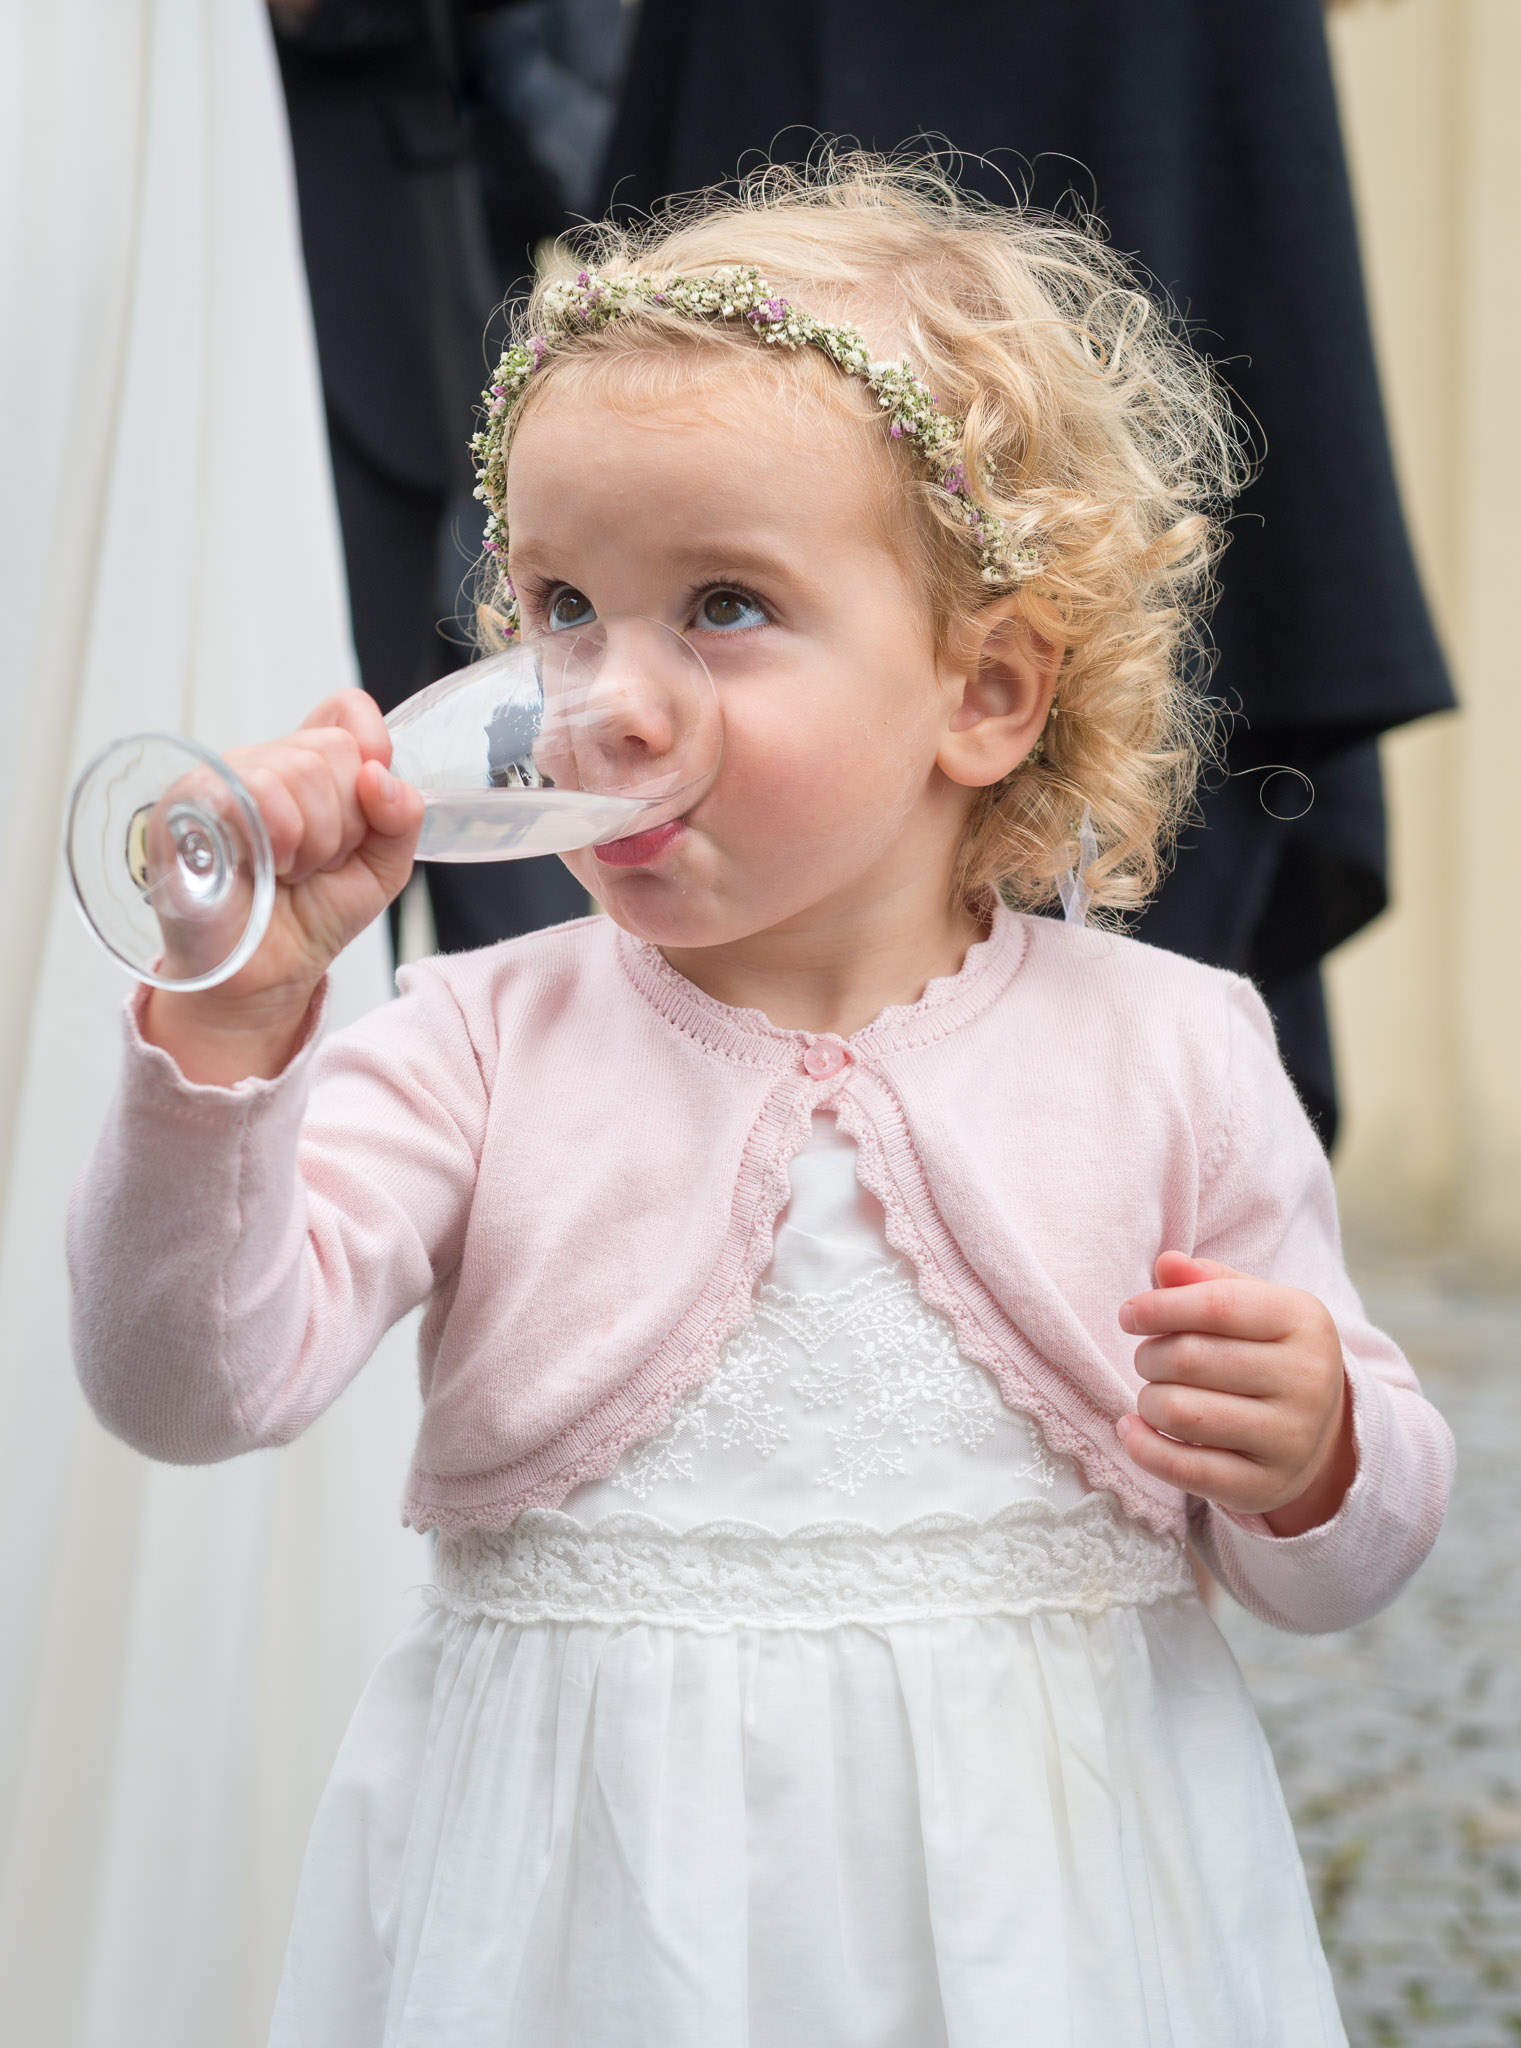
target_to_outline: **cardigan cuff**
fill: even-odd
[[[271,1078],[250,1076],[229,1087],[189,1081],[168,1051],[143,1037],[143,1012],[153,989],[144,983],[130,994],[122,1007],[126,1057],[122,1086],[139,1101],[157,1108],[215,1115],[220,1106],[246,1113],[258,1100],[304,1091],[306,1073],[325,1026],[329,1004],[329,980],[325,975],[312,996],[293,1052],[279,1074]]]
[[[1350,1357],[1345,1360],[1357,1461],[1357,1472],[1335,1516],[1292,1537],[1273,1534],[1262,1516],[1238,1516],[1207,1503],[1197,1503],[1192,1513],[1195,1539],[1216,1573],[1241,1603],[1272,1625],[1296,1632],[1319,1633],[1350,1627],[1372,1615],[1392,1600],[1426,1555],[1439,1529],[1451,1459],[1451,1440],[1439,1418],[1432,1415],[1433,1429],[1374,1372]]]

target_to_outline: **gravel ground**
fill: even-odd
[[[1521,1521],[1516,1471],[1521,1445],[1521,1304],[1370,1286],[1369,1307],[1405,1348],[1458,1439],[1459,1477],[1448,1523],[1430,1560],[1394,1607],[1346,1634],[1304,1639],[1278,1635],[1222,1598],[1217,1611],[1257,1700],[1294,1817],[1352,2048],[1516,2048],[1521,2042]]]

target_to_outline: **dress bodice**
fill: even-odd
[[[677,1402],[662,1433],[629,1449],[610,1477],[576,1488],[562,1510],[585,1524],[634,1509],[679,1532],[730,1516],[780,1535],[827,1518],[887,1531],[936,1510],[983,1517],[1019,1500],[1040,1500],[1059,1511],[1079,1504],[1089,1490],[1071,1461],[1050,1452],[1034,1422],[1006,1407],[990,1377],[961,1354],[951,1324],[920,1298],[911,1272],[888,1245],[882,1207],[856,1179],[854,1144],[827,1114],[817,1114],[809,1142],[791,1163],[791,1197],[778,1225],[771,1264],[756,1289],[751,1318],[725,1348],[710,1379]]]

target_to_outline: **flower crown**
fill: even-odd
[[[589,269],[547,286],[542,302],[545,331],[507,348],[482,399],[486,422],[471,442],[477,477],[476,495],[489,509],[482,546],[500,565],[505,636],[513,638],[521,628],[519,604],[507,573],[506,474],[513,419],[533,377],[554,350],[556,340],[608,326],[624,312],[656,307],[698,321],[745,321],[766,344],[788,349],[817,348],[844,373],[861,378],[890,418],[890,437],[912,442],[954,513],[978,544],[982,579],[992,587],[1009,587],[1029,577],[1040,564],[1036,549],[1015,544],[1006,523],[977,501],[968,482],[962,451],[962,423],[941,413],[934,395],[906,361],[873,362],[862,332],[853,325],[822,323],[773,293],[754,267],[726,267],[707,275],[660,280],[640,275],[610,277]]]

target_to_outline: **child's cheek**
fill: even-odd
[[[798,835],[814,837],[839,799],[827,747],[820,751],[801,709],[795,718],[731,719],[726,730],[724,759],[711,798],[701,807],[704,823],[710,813],[714,827],[746,839],[762,834],[779,843]]]

